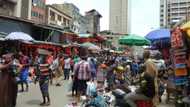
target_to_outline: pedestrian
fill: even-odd
[[[71,68],[70,70],[73,74],[74,64],[74,57],[72,57],[70,61]]]
[[[28,83],[29,71],[29,57],[25,55],[21,52],[19,52],[19,59],[20,63],[22,66],[22,68],[20,72],[20,77],[19,75],[20,79],[20,82],[19,82],[21,85],[21,92],[23,92],[25,91],[23,90],[28,91],[29,87]],[[24,86],[25,84],[26,88],[24,90]]]
[[[37,77],[39,80],[39,84],[43,99],[43,102],[39,105],[44,106],[49,106],[50,104],[49,88],[49,83],[50,75],[49,68],[50,64],[49,64],[47,59],[47,55],[51,54],[49,51],[45,50],[39,49],[39,54],[41,54],[40,56],[41,60],[39,65],[39,69],[40,73],[39,77]]]
[[[71,75],[72,81],[70,85],[71,85],[72,92],[72,96],[78,95],[77,94],[77,87],[78,83],[77,85],[77,79],[74,75],[74,74]]]
[[[0,71],[1,69],[0,76],[0,82],[1,80],[0,85],[0,107],[16,107],[17,93],[18,89],[16,80],[15,75],[16,75],[13,69],[12,68],[13,63],[12,54],[5,54],[7,55],[3,55],[4,62],[1,64],[0,65]],[[19,64],[18,65],[19,67]]]
[[[71,58],[68,56],[67,55],[64,61],[64,80],[69,80],[71,67]]]
[[[48,54],[47,61],[49,64],[53,64],[53,60],[54,60],[53,54],[50,54],[49,56]],[[53,72],[51,68],[49,69],[50,71],[50,83],[52,86],[53,82]]]
[[[94,58],[92,58],[94,57],[90,58],[88,62],[89,62],[91,70],[91,75],[93,80],[95,80],[97,76],[97,64]]]
[[[63,69],[62,68],[64,59],[62,54],[59,54],[57,57],[50,66],[50,68],[53,73],[55,77],[56,86],[61,86],[61,80],[60,79],[63,73]]]
[[[115,87],[113,87],[115,75],[114,74],[114,70],[117,66],[117,64],[115,64],[115,60],[111,59],[110,61],[109,59],[107,66],[108,66],[107,71],[106,80],[107,78],[108,87],[109,89],[113,89]]]
[[[75,76],[77,80],[78,86],[77,85],[78,89],[77,89],[78,91],[78,100],[80,100],[80,96],[83,95],[85,95],[87,87],[87,83],[91,78],[91,71],[89,62],[87,60],[87,50],[82,48],[81,50],[80,48],[81,53],[80,54],[81,60],[77,63],[75,64],[74,69],[74,76]]]
[[[103,89],[104,88],[104,84],[106,79],[106,71],[107,67],[106,64],[102,64],[98,67],[97,76],[97,84],[98,82],[97,87],[99,89]]]

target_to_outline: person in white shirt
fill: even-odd
[[[64,61],[64,80],[69,80],[71,67],[71,58],[70,57],[66,57],[66,59]]]

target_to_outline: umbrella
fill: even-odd
[[[168,29],[160,29],[152,31],[145,36],[145,38],[146,38],[151,41],[154,41],[164,39],[170,39],[170,30]]]
[[[185,30],[190,29],[190,21],[188,21],[188,22],[182,25],[181,28],[181,29]]]
[[[34,39],[29,35],[25,33],[21,32],[13,32],[9,34],[5,37],[5,40],[17,40],[30,41],[34,41]]]
[[[100,47],[92,43],[88,42],[81,44],[82,47],[85,47],[89,49],[89,50],[96,51],[100,51],[102,49]]]
[[[144,37],[132,34],[125,36],[119,39],[119,44],[123,45],[138,46],[149,45],[152,43],[150,41],[145,38]]]

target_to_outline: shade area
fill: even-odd
[[[142,36],[139,36],[134,34],[131,34],[127,35],[119,39],[119,44],[123,45],[138,46],[150,45],[151,43],[151,42]]]
[[[151,41],[154,41],[162,39],[169,39],[170,37],[170,30],[168,29],[160,29],[152,31],[145,36],[145,38],[146,38]]]

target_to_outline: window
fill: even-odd
[[[35,13],[33,12],[31,12],[31,16],[35,16]]]
[[[39,15],[37,12],[33,11],[32,10],[31,15],[34,17],[38,17]]]
[[[120,17],[116,16],[116,24],[119,24],[119,18]]]
[[[58,16],[58,20],[61,21],[62,19],[62,18],[59,14]]]
[[[39,14],[39,18],[42,19],[43,19],[43,15]]]
[[[63,22],[65,26],[66,24],[66,19],[64,17]]]
[[[53,22],[55,19],[55,13],[52,11],[50,11],[50,18]]]

